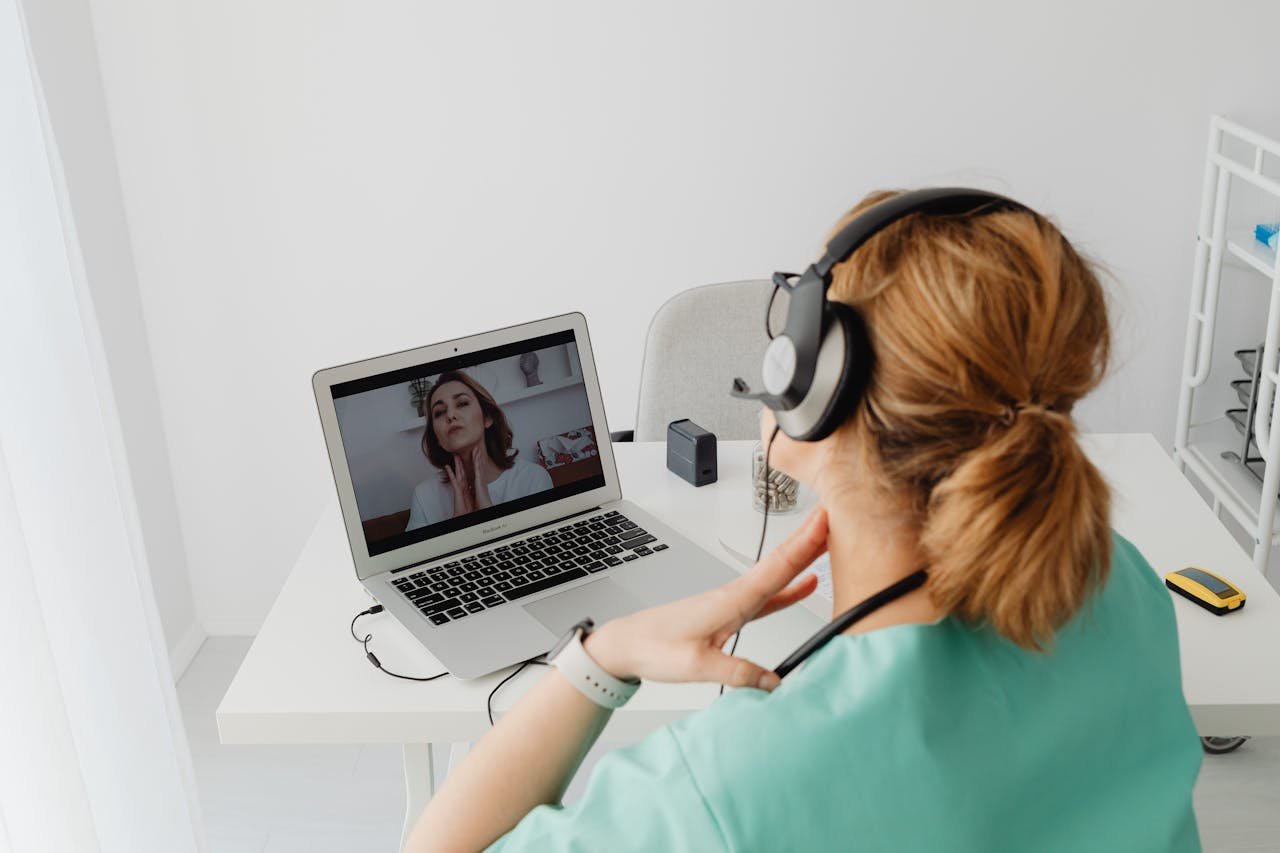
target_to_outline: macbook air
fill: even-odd
[[[357,577],[376,600],[403,623],[455,677],[473,678],[547,652],[570,626],[586,616],[598,622],[705,590],[734,579],[734,571],[622,496],[585,320],[578,312],[322,370],[313,376],[313,386]]]

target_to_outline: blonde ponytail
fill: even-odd
[[[1089,592],[1104,580],[1110,563],[1109,492],[1104,480],[1077,443],[1074,424],[1065,415],[1028,409],[1018,414],[1007,428],[997,429],[990,439],[965,455],[953,472],[932,489],[920,542],[930,563],[929,594],[935,603],[948,612],[973,622],[986,622],[1001,635],[1026,648],[1044,649],[1057,629],[1075,616]]]
[[[922,548],[930,562],[929,595],[946,612],[990,627],[1022,647],[1042,650],[1108,575],[1111,548],[1109,487],[1081,449],[1070,411],[1102,378],[1110,352],[1104,292],[1094,272],[1052,223],[1028,211],[1001,210],[974,216],[911,215],[879,233],[834,271],[828,298],[854,306],[865,317],[877,361],[862,404],[841,430],[855,432],[884,488],[910,498],[918,517]],[[863,201],[849,216],[893,194],[880,192]]]

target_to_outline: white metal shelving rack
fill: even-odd
[[[1254,566],[1265,575],[1272,547],[1280,544],[1280,531],[1276,523],[1277,498],[1280,490],[1280,427],[1274,419],[1280,372],[1280,254],[1255,241],[1250,230],[1229,231],[1227,225],[1232,179],[1238,179],[1280,201],[1280,182],[1266,174],[1267,158],[1280,158],[1280,144],[1218,116],[1211,118],[1201,214],[1197,234],[1192,293],[1176,428],[1174,457],[1181,469],[1194,475],[1210,492],[1216,514],[1225,509],[1253,538]],[[1233,257],[1254,273],[1269,292],[1265,339],[1255,395],[1257,402],[1251,433],[1266,467],[1261,484],[1238,463],[1224,458],[1223,453],[1239,450],[1243,441],[1233,424],[1224,416],[1193,424],[1193,398],[1210,374],[1223,262],[1226,257]],[[1227,153],[1227,149],[1252,151],[1249,163]]]

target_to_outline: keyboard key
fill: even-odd
[[[457,608],[461,603],[457,598],[451,598],[429,605],[420,609],[428,615],[438,612],[447,611],[453,608]]]
[[[635,549],[635,553],[641,556],[647,556],[653,553],[649,548],[642,546]]]
[[[619,538],[625,542],[631,539],[641,536],[646,535],[646,531],[637,527],[633,527],[633,528],[623,533],[619,534]]]
[[[638,527],[635,523],[628,520],[618,525],[619,529],[624,530],[632,530]]]
[[[653,546],[653,551],[660,551],[665,550],[669,547],[666,543],[661,543]]]
[[[484,605],[483,605],[478,602],[471,602],[465,606],[467,611],[471,613],[476,613],[481,611],[485,609]]]
[[[500,595],[495,594],[482,599],[481,602],[485,607],[492,607],[503,604],[505,603],[505,599]]]
[[[475,592],[466,592],[457,597],[461,602],[466,603],[478,601],[480,596]]]
[[[541,571],[537,570],[532,570],[527,573],[526,577],[530,580],[534,580],[534,581],[542,579],[547,576]]]
[[[623,558],[624,561],[632,561],[638,559],[637,555],[633,553],[629,553],[631,554],[626,554]]]
[[[428,616],[429,620],[436,625],[441,625],[450,621],[449,616],[444,613],[435,613]]]
[[[508,570],[514,566],[514,562],[510,560],[502,560],[497,564],[497,568],[504,570]]]
[[[600,561],[595,561],[589,563],[583,567],[586,571],[594,573],[605,569],[609,567],[604,563]]]
[[[517,586],[510,590],[503,591],[503,596],[510,601],[548,589],[573,579],[588,576],[585,571],[576,568],[561,574]]]
[[[613,556],[606,556],[603,560],[604,563],[609,566],[614,566],[619,565],[624,561]]]
[[[607,518],[617,517],[621,515],[620,511],[614,510],[604,514],[604,517]]]
[[[488,557],[493,557],[493,551],[486,551],[477,554],[476,556],[482,559]]]
[[[443,568],[447,569],[457,567],[460,565],[459,561],[451,561],[443,565]]]
[[[478,585],[473,581],[465,581],[459,585],[459,589],[465,592],[472,592],[478,589]]]
[[[507,580],[502,580],[495,585],[495,589],[499,592],[504,592],[513,588],[513,584]]]
[[[478,558],[475,556],[469,556],[462,558],[461,563],[466,564],[477,562]]]
[[[647,535],[629,540],[625,543],[625,547],[633,549],[643,546],[656,541],[656,538],[650,535]]]
[[[467,615],[467,611],[462,607],[456,607],[446,612],[451,619],[456,619],[464,617]]]
[[[498,581],[506,580],[510,580],[511,576],[510,572],[506,571],[499,571],[493,575],[493,580]]]
[[[623,548],[617,545],[610,545],[604,549],[606,553],[614,555],[622,553]]]

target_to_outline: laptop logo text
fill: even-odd
[[[506,525],[500,524],[489,527],[482,528],[482,534],[486,534],[497,531],[502,529]]]

